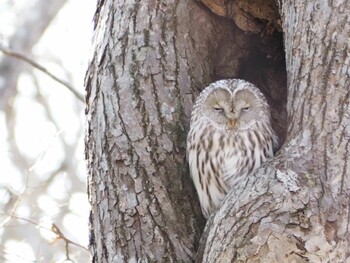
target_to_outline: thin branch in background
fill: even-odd
[[[51,227],[47,227],[43,225],[29,219],[17,216],[13,214],[11,215],[5,214],[7,213],[0,212],[0,215],[10,216],[13,218],[11,219],[16,219],[20,221],[23,221],[35,226],[35,227],[43,229],[51,232],[57,236],[56,240],[57,239],[61,239],[67,244],[71,244],[80,248],[84,249],[86,251],[90,251],[86,247],[75,242],[66,237],[58,227],[55,223],[51,223]]]
[[[52,232],[58,236],[58,238],[62,239],[67,245],[71,244],[75,246],[79,247],[87,251],[89,251],[88,248],[85,247],[67,238],[61,231],[56,224],[52,223],[51,230]],[[66,252],[68,253],[68,249]],[[67,247],[66,248],[67,250]]]
[[[11,211],[8,214],[7,218],[4,219],[0,224],[0,228],[4,227],[5,226],[10,223],[13,217],[13,216],[16,212],[19,205],[22,200],[23,195],[24,195],[27,188],[29,177],[29,171],[26,175],[25,180],[25,184],[22,191],[18,195],[17,193],[16,198],[10,205],[12,206],[7,209]]]
[[[6,48],[0,45],[0,51],[1,51],[6,55],[11,56],[24,61],[46,74],[50,77],[64,86],[74,94],[80,101],[84,102],[84,100],[83,95],[76,91],[70,84],[63,80],[57,77],[46,69],[46,68],[29,58],[24,55],[14,51]]]
[[[12,215],[16,213],[18,207],[22,200],[22,198],[26,191],[28,185],[30,173],[27,168],[29,164],[27,160],[22,153],[19,148],[14,137],[15,133],[14,108],[8,105],[6,112],[6,125],[8,136],[8,141],[10,148],[10,152],[12,152],[14,157],[12,161],[13,161],[14,165],[22,170],[25,175],[24,184],[23,189],[18,192],[19,193],[14,193],[13,190],[8,190],[8,192],[11,196],[11,201],[7,202],[5,208],[7,212],[8,216],[0,222],[0,228],[4,227],[10,223],[12,219]]]

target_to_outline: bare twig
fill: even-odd
[[[89,251],[88,248],[84,247],[84,246],[77,243],[67,238],[61,231],[56,224],[52,223],[50,228],[44,226],[36,222],[29,219],[17,216],[12,214],[13,215],[9,215],[5,213],[1,212],[0,211],[0,215],[5,215],[10,216],[14,219],[15,219],[26,222],[35,226],[36,227],[49,231],[53,233],[57,236],[57,239],[62,239],[65,243],[70,244],[71,244],[80,248],[81,248],[86,251]]]
[[[75,242],[74,242],[66,237],[61,231],[56,224],[52,223],[51,230],[52,232],[58,236],[58,238],[62,239],[67,245],[70,244],[74,245],[83,249],[87,251],[90,251],[87,248]],[[67,252],[68,254],[68,251]]]
[[[39,64],[33,60],[22,54],[6,48],[0,45],[0,51],[1,51],[6,55],[11,56],[24,61],[46,74],[50,77],[64,86],[74,94],[80,101],[84,102],[84,100],[83,95],[82,95],[73,88],[70,84],[63,80],[57,77],[46,69],[46,68]]]

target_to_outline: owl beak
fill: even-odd
[[[230,128],[233,128],[231,129],[235,128],[237,122],[236,119],[230,119],[229,124]]]

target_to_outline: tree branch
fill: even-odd
[[[70,84],[63,80],[59,78],[50,72],[44,67],[33,60],[20,53],[14,51],[6,48],[2,46],[0,46],[0,51],[2,51],[5,55],[14,57],[21,60],[26,62],[34,67],[39,70],[46,74],[50,77],[64,86],[70,91],[82,102],[84,102],[84,98],[83,95],[76,91]]]
[[[39,0],[28,10],[21,10],[18,15],[18,21],[16,21],[16,29],[11,37],[5,41],[9,44],[7,46],[13,50],[19,50],[25,54],[31,54],[32,48],[36,44],[50,24],[51,22],[62,7],[68,0],[59,0],[53,1]],[[0,60],[0,71],[3,77],[0,87],[0,110],[4,110],[9,103],[9,99],[16,96],[17,88],[17,80],[23,69],[23,62],[20,60],[15,60],[8,56],[7,56]]]

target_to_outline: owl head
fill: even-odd
[[[216,127],[221,129],[238,131],[242,130],[246,130],[260,122],[270,122],[270,113],[268,105],[265,98],[258,88],[252,84],[243,80],[236,80],[223,80],[215,82],[210,85],[201,93],[196,102],[192,117],[193,122],[200,119],[206,119],[215,122]]]

